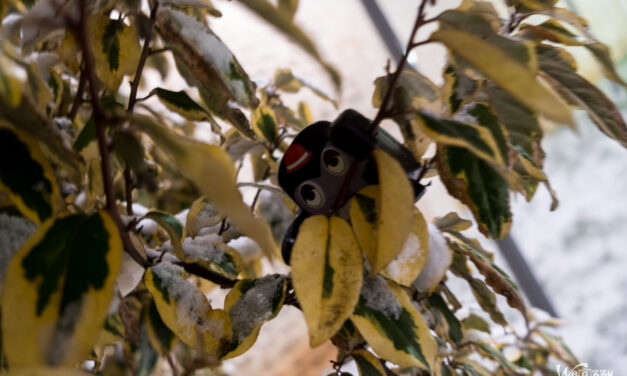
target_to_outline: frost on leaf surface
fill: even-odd
[[[364,281],[361,292],[361,298],[365,299],[365,304],[370,308],[383,314],[392,319],[398,319],[401,313],[402,308],[395,296],[390,293],[386,280],[379,275],[378,275],[373,278],[366,278]]]
[[[432,290],[440,281],[448,269],[452,261],[451,253],[446,244],[446,241],[437,228],[433,225],[429,223],[429,254],[427,263],[414,282],[414,286],[421,292],[427,292]]]
[[[0,213],[0,286],[2,285],[6,268],[10,260],[13,256],[20,248],[29,237],[33,234],[36,229],[36,225],[27,219],[22,217],[12,216],[4,213]]]

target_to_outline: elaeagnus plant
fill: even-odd
[[[210,18],[222,16],[209,0],[7,0],[0,2],[0,169],[1,373],[30,375],[107,374],[220,374],[223,362],[249,351],[263,326],[288,305],[302,310],[312,348],[330,341],[338,351],[333,374],[346,375],[346,362],[354,361],[360,375],[554,375],[555,364],[578,365],[578,359],[550,329],[557,321],[527,307],[516,284],[494,262],[493,255],[465,232],[474,224],[486,238],[499,239],[507,236],[511,225],[510,196],[513,191],[530,200],[541,185],[554,194],[543,171],[542,122],[573,127],[571,109],[584,110],[603,133],[627,147],[627,126],[610,98],[577,73],[577,62],[564,47],[587,49],[594,56],[609,79],[626,86],[615,70],[607,47],[592,37],[584,20],[550,0],[462,1],[458,7],[433,15],[434,0],[417,1],[415,22],[402,59],[374,82],[372,104],[379,110],[372,120],[350,109],[331,119],[314,119],[305,101],[289,107],[281,96],[307,89],[337,107],[335,100],[291,70],[280,67],[258,86],[210,26]],[[243,5],[282,32],[321,66],[339,91],[340,75],[319,53],[313,40],[293,22],[299,0],[240,0]],[[429,225],[415,204],[437,175],[451,195],[468,207],[472,219],[448,212]],[[440,85],[407,67],[407,55],[430,43],[445,46],[447,57]],[[403,138],[397,139],[380,129],[386,119],[394,122]],[[438,26],[425,40],[416,40],[417,31],[428,23]],[[253,196],[244,200],[240,189],[252,187]]]

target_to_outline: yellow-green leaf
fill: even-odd
[[[204,24],[194,18],[176,10],[161,7],[157,16],[157,25],[161,35],[173,52],[177,66],[180,72],[190,85],[198,87],[203,100],[211,112],[220,117],[226,119],[243,134],[248,137],[254,138],[254,134],[246,117],[234,104],[238,103],[253,110],[260,103],[256,96],[256,87],[226,45]]]
[[[212,309],[205,295],[192,284],[184,279],[185,275],[183,268],[167,262],[163,262],[148,269],[143,280],[153,297],[159,314],[164,323],[186,344],[202,351],[207,354],[217,357],[228,347],[232,337],[232,328],[226,311],[218,309]]]
[[[561,64],[551,60],[541,57],[540,62],[540,67],[546,79],[553,85],[558,86],[563,90],[569,93],[571,99],[575,100],[587,113],[590,118],[604,134],[620,143],[622,146],[627,147],[627,125],[616,105],[601,91],[585,79],[574,72],[566,68]]]
[[[286,291],[286,280],[284,276],[277,274],[273,274],[256,279],[245,279],[238,281],[225,298],[225,309],[228,313],[233,329],[233,340],[229,349],[224,352],[223,359],[235,357],[247,351],[255,342],[262,325],[276,316],[282,307]]]
[[[95,14],[90,17],[88,24],[89,30],[89,41],[95,61],[95,68],[97,76],[109,90],[116,92],[121,84],[123,76],[133,74],[137,68],[141,49],[136,32],[133,28],[125,25],[121,19],[114,20],[103,14]]]
[[[292,73],[291,69],[288,68],[284,69],[277,69],[274,74],[273,85],[278,89],[290,93],[296,93],[303,87],[307,87],[316,95],[320,98],[333,104],[337,109],[338,105],[336,100],[332,99],[330,95],[326,93],[321,89],[316,86],[305,79]]]
[[[563,124],[573,124],[572,117],[570,111],[558,97],[544,86],[536,79],[537,61],[532,42],[517,41],[499,36],[482,17],[455,10],[449,10],[440,15],[438,19],[442,28],[431,35],[431,39],[443,43],[452,51],[513,95],[519,100],[531,108],[541,113],[550,119]]]
[[[387,374],[383,367],[381,362],[375,355],[370,352],[366,350],[356,350],[351,354],[357,366],[358,371],[360,376],[386,376]]]
[[[25,132],[9,127],[5,122],[0,122],[0,191],[6,192],[11,200],[24,216],[36,223],[39,223],[55,215],[58,210],[58,201],[60,200],[59,189],[54,173],[50,165],[40,149],[38,143]]]
[[[223,219],[216,210],[204,196],[194,201],[190,207],[187,215],[186,226],[187,234],[192,237],[195,237],[202,228],[213,226],[219,223]]]
[[[301,47],[317,61],[326,71],[338,89],[341,85],[341,78],[337,70],[322,58],[312,40],[304,33],[300,27],[293,23],[293,13],[286,11],[284,7],[275,8],[271,3],[266,0],[240,0],[244,5],[274,26]]]
[[[513,363],[505,357],[505,355],[490,345],[489,344],[477,341],[471,343],[477,348],[479,353],[485,357],[490,358],[500,363],[504,367],[508,370],[514,373],[519,374],[528,374],[529,371]]]
[[[264,140],[272,144],[274,143],[278,135],[278,125],[273,110],[269,107],[265,105],[260,105],[251,115],[251,121],[253,129],[258,136]]]
[[[300,228],[291,256],[292,277],[294,288],[304,314],[309,331],[310,343],[312,347],[318,346],[335,334],[352,313],[357,302],[362,281],[363,269],[362,256],[349,224],[343,219],[334,216],[330,218],[320,215],[306,218]]]
[[[550,9],[554,7],[558,0],[506,0],[507,5],[514,7],[520,12],[524,12],[541,11]]]
[[[158,98],[162,104],[172,111],[191,121],[204,121],[210,119],[210,114],[195,101],[189,97],[189,95],[184,91],[172,91],[161,88],[154,88],[152,91]]]
[[[174,334],[165,324],[161,318],[154,300],[151,300],[145,309],[144,316],[144,322],[149,339],[153,347],[161,354],[166,354],[170,352],[176,340],[176,336]]]
[[[456,359],[456,364],[457,368],[463,370],[465,375],[472,376],[491,376],[495,374],[488,371],[481,365],[476,362],[466,358],[461,359]]]
[[[472,222],[468,220],[460,218],[457,213],[451,212],[442,217],[439,217],[435,219],[434,223],[440,231],[448,232],[453,231],[457,232],[466,230],[472,226]]]
[[[9,364],[13,367],[43,365],[73,365],[87,356],[103,325],[113,294],[114,286],[120,263],[122,246],[117,226],[104,210],[90,215],[76,214],[46,221],[11,260],[6,275],[4,293],[2,299],[2,324],[3,344]]]
[[[181,223],[173,216],[167,213],[157,210],[152,210],[144,215],[144,218],[153,220],[167,232],[170,238],[171,243],[177,257],[181,260],[185,260],[185,256],[183,250],[182,243],[185,237],[185,229]]]
[[[0,98],[13,108],[18,106],[22,97],[23,83],[16,75],[16,73],[25,73],[23,68],[18,65],[13,61],[2,54],[0,54]]]
[[[455,315],[450,309],[447,302],[437,293],[431,293],[421,304],[428,309],[426,310],[430,313],[434,320],[436,328],[436,332],[441,336],[447,337],[452,342],[458,344],[463,338],[463,334],[461,324]]]
[[[183,242],[182,246],[184,254],[184,260],[188,263],[198,264],[206,268],[217,272],[229,278],[237,278],[243,267],[243,261],[241,256],[237,251],[223,243],[221,238],[211,234],[204,237],[188,238]]]
[[[410,286],[424,268],[427,263],[429,252],[429,235],[426,221],[418,209],[414,207],[413,227],[404,244],[401,251],[382,271],[383,275],[401,285]]]
[[[351,319],[362,335],[377,355],[386,360],[404,367],[419,367],[431,370],[434,365],[437,352],[437,345],[435,340],[431,335],[427,324],[421,314],[401,287],[379,276],[372,278],[365,278],[359,300]]]
[[[216,146],[205,144],[188,139],[164,127],[157,125],[150,119],[146,117],[135,117],[136,121],[147,134],[176,161],[182,172],[192,180],[203,195],[208,199],[218,212],[227,217],[232,225],[255,241],[269,258],[274,257],[278,252],[269,227],[265,221],[254,217],[249,207],[242,201],[242,197],[236,185],[236,172],[233,163],[226,152]]]

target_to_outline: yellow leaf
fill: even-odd
[[[227,217],[230,223],[240,231],[256,241],[267,257],[272,258],[279,253],[267,223],[261,219],[255,218],[247,205],[242,201],[242,197],[236,185],[236,172],[232,161],[225,151],[216,146],[193,141],[184,137],[165,127],[161,127],[146,117],[135,117],[138,124],[161,147],[174,158],[182,173],[186,175],[192,180],[203,195],[208,199],[218,212]]]
[[[137,68],[141,49],[137,35],[134,29],[125,25],[122,20],[114,20],[103,14],[95,14],[90,17],[88,24],[89,30],[89,40],[95,62],[96,75],[105,85],[110,91],[117,92],[124,75],[130,75],[134,73]]]
[[[360,245],[372,267],[371,276],[377,273],[382,269],[400,253],[405,242],[413,227],[413,191],[403,169],[398,161],[380,149],[375,149],[373,153],[377,166],[379,182],[378,188],[365,188],[353,198],[351,206],[351,219]]]
[[[202,228],[213,226],[219,223],[222,219],[217,212],[205,197],[200,197],[192,203],[187,215],[186,224],[186,229],[189,236],[195,237]]]
[[[310,345],[315,348],[335,334],[352,313],[357,302],[362,281],[362,259],[357,242],[348,223],[339,217],[327,217],[319,215],[305,219],[301,226],[291,256],[292,279],[295,291],[301,305],[309,331]]]
[[[73,365],[87,356],[101,329],[114,292],[114,286],[120,263],[122,248],[117,226],[104,210],[91,215],[77,214],[49,220],[43,223],[12,259],[7,270],[4,293],[2,299],[2,323],[3,345],[9,363],[13,367],[33,367],[39,365]]]
[[[562,124],[573,125],[571,112],[561,100],[538,81],[534,70],[509,54],[498,46],[485,42],[480,36],[476,36],[467,31],[447,29],[436,31],[431,35],[431,39],[443,43],[456,54],[468,62],[518,99],[523,103],[544,115],[548,118]],[[529,48],[529,53],[533,53],[533,49]]]
[[[357,350],[352,353],[353,360],[354,359],[358,369],[360,376],[385,376],[388,374],[383,367],[381,361],[370,352],[366,350]]]
[[[400,286],[379,276],[372,278],[367,278],[362,289],[359,300],[351,319],[361,334],[377,355],[386,360],[404,367],[421,367],[429,370],[433,369],[437,351],[437,343],[431,335],[428,325],[411,300]]]
[[[411,232],[403,245],[402,250],[385,268],[382,272],[383,275],[401,285],[409,286],[417,277],[427,263],[429,252],[429,235],[426,222],[423,216],[417,208],[414,208],[414,224]]]
[[[164,323],[186,344],[200,350],[209,355],[219,357],[231,341],[232,333],[231,325],[226,311],[212,309],[205,295],[189,282],[184,279],[185,273],[183,268],[167,262],[163,262],[148,269],[144,279],[147,288],[153,296],[159,314]]]

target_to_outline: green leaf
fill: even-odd
[[[89,32],[88,36],[95,62],[96,75],[105,85],[109,89],[113,92],[117,92],[124,75],[130,75],[134,73],[137,68],[141,49],[136,32],[133,28],[124,24],[123,20],[114,20],[103,14],[93,14],[88,21]]]
[[[550,350],[559,358],[570,365],[572,367],[580,363],[579,359],[575,355],[562,339],[552,334],[548,333],[544,331],[537,331],[538,335],[546,342]]]
[[[282,11],[288,15],[290,15],[292,19],[293,19],[296,12],[298,8],[299,2],[299,0],[278,0],[278,8]]]
[[[337,110],[338,105],[337,101],[333,99],[325,92],[303,78],[292,73],[291,69],[287,69],[279,69],[275,71],[273,81],[274,88],[290,93],[296,93],[303,87],[308,87],[316,96],[333,104]]]
[[[478,92],[481,87],[481,81],[475,80],[464,73],[463,69],[460,69],[453,64],[449,64],[445,69],[444,74],[445,83],[443,87],[443,97],[448,99],[448,105],[451,113],[454,114],[467,103],[473,99],[474,95]]]
[[[144,314],[144,323],[148,337],[153,347],[161,354],[166,354],[170,352],[174,345],[176,337],[172,331],[168,328],[161,318],[154,300],[151,300],[147,305]]]
[[[160,33],[167,45],[173,52],[177,66],[180,72],[190,85],[198,87],[201,96],[211,112],[220,117],[226,119],[243,134],[248,137],[254,138],[254,134],[247,119],[240,109],[232,104],[236,103],[252,109],[256,108],[259,103],[255,93],[256,87],[228,48],[206,25],[183,13],[167,8],[160,8],[157,17],[157,25]]]
[[[470,315],[462,320],[462,325],[466,331],[472,329],[484,332],[490,334],[490,325],[481,317],[473,313],[470,314]]]
[[[495,360],[499,363],[505,368],[510,371],[517,374],[527,374],[530,372],[526,369],[518,366],[510,361],[498,350],[488,344],[480,342],[475,341],[471,343],[478,349],[480,354],[484,356]]]
[[[276,316],[282,307],[286,292],[286,278],[278,274],[272,274],[256,279],[242,279],[231,289],[225,299],[225,309],[228,313],[233,329],[233,340],[230,348],[226,351],[222,358],[226,359],[234,357],[244,353],[255,343],[262,325]]]
[[[152,140],[176,161],[183,174],[187,175],[195,184],[201,193],[208,199],[218,212],[227,217],[230,223],[240,231],[256,241],[267,257],[272,258],[278,253],[269,226],[265,221],[254,217],[249,207],[242,201],[242,197],[236,185],[236,171],[232,161],[226,152],[218,147],[190,140],[165,127],[156,124],[148,117],[135,117],[134,119],[138,126],[150,136]],[[214,184],[217,180],[221,184]]]
[[[504,326],[508,325],[502,313],[496,303],[496,297],[492,291],[488,288],[484,282],[476,278],[469,278],[467,280],[471,288],[472,293],[482,309],[489,314],[491,319],[496,323]]]
[[[456,212],[450,212],[444,216],[436,218],[434,222],[435,226],[442,232],[457,232],[466,230],[472,226],[472,222],[468,220],[460,218]]]
[[[301,226],[293,248],[290,262],[294,288],[302,309],[309,330],[310,346],[317,347],[334,335],[351,315],[357,302],[362,282],[363,264],[360,250],[349,224],[345,220],[335,216],[328,218],[321,215],[306,218]]]
[[[0,53],[0,97],[9,107],[14,108],[20,104],[22,96],[23,84],[16,74],[21,73],[25,73],[23,69],[14,61]]]
[[[523,12],[527,13],[535,11],[539,11],[548,10],[554,7],[558,0],[506,0],[506,4],[509,6],[515,7],[519,12]]]
[[[452,342],[458,344],[463,338],[461,323],[450,309],[444,299],[438,293],[432,293],[426,300],[426,305],[434,317],[437,327],[441,327],[446,329],[445,333]]]
[[[186,275],[183,268],[167,262],[163,262],[147,269],[144,279],[147,288],[153,297],[160,316],[164,323],[186,344],[200,350],[209,355],[219,357],[229,345],[232,337],[232,330],[227,312],[220,309],[212,309],[205,295],[192,284],[184,279]]]
[[[360,376],[386,376],[387,374],[380,360],[370,352],[366,350],[356,350],[351,354],[357,366],[358,370]]]
[[[602,92],[592,84],[582,77],[560,64],[546,58],[540,57],[540,67],[543,75],[551,85],[558,86],[563,90],[585,110],[592,121],[596,124],[599,129],[609,137],[619,142],[622,146],[627,147],[627,126],[618,109],[612,101]]]
[[[300,27],[293,23],[293,14],[282,7],[276,8],[266,0],[240,0],[244,5],[274,26],[302,48],[318,62],[323,67],[334,83],[339,90],[341,83],[341,78],[336,69],[323,59],[312,40],[304,33]]]
[[[117,227],[105,210],[90,215],[76,214],[46,221],[11,260],[6,275],[5,286],[2,303],[2,331],[7,358],[12,367],[43,365],[72,365],[84,359],[102,327],[112,296],[121,258],[122,246]]]
[[[456,364],[457,368],[464,371],[464,375],[471,376],[491,376],[494,374],[488,371],[481,365],[474,361],[464,358],[462,359],[456,359]]]
[[[183,250],[182,243],[185,237],[185,229],[179,221],[173,216],[164,212],[156,210],[152,210],[145,214],[143,218],[152,220],[164,229],[165,229],[169,236],[176,255],[181,260],[186,260],[185,255]]]
[[[155,93],[161,103],[167,107],[170,110],[178,114],[191,121],[207,121],[210,116],[206,110],[200,106],[197,102],[190,98],[188,94],[184,91],[172,91],[161,88],[154,88],[151,93]]]
[[[376,354],[386,360],[404,367],[419,367],[430,370],[434,367],[437,350],[437,345],[430,333],[427,324],[420,313],[402,288],[378,275],[373,278],[366,278],[360,294],[359,301],[352,316],[351,320]]]
[[[505,179],[487,163],[463,148],[446,146],[439,147],[436,157],[436,164],[441,178],[449,193],[454,197],[460,200],[470,208],[478,224],[480,231],[485,235],[497,239],[503,238],[509,232],[512,217],[509,204],[509,188]]]
[[[38,143],[25,132],[9,127],[4,122],[0,122],[0,191],[6,192],[11,200],[24,216],[36,223],[40,223],[56,214],[60,197],[59,188],[53,170],[40,149]]]
[[[73,149],[78,152],[82,152],[90,143],[96,141],[97,136],[96,135],[95,123],[93,117],[90,117],[86,124],[84,125],[75,141],[72,146]]]
[[[265,105],[260,105],[251,115],[251,121],[253,129],[258,136],[271,144],[274,143],[278,135],[278,125],[273,110],[269,107]]]
[[[438,19],[442,28],[431,35],[431,39],[443,43],[452,51],[522,102],[531,108],[541,113],[550,119],[563,124],[572,124],[572,116],[567,107],[559,100],[557,96],[544,87],[536,78],[537,68],[537,59],[531,42],[519,41],[500,36],[494,31],[486,20],[480,16],[471,14],[456,10],[450,10],[441,14]]]
[[[159,354],[151,344],[150,340],[149,340],[145,322],[144,322],[141,329],[140,333],[139,354],[139,362],[138,369],[136,375],[139,376],[150,376],[153,372],[159,358]]]
[[[190,207],[187,215],[186,226],[187,234],[192,237],[195,237],[202,228],[213,226],[219,223],[223,219],[216,210],[204,196],[194,201]]]

